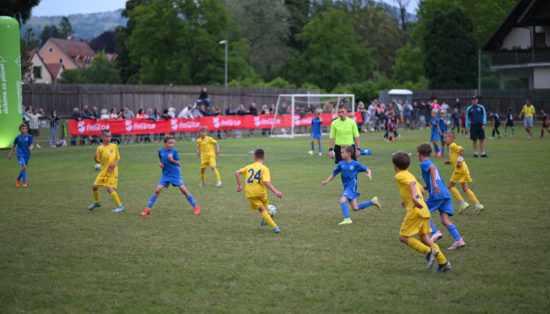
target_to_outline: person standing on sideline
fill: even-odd
[[[479,139],[481,153],[481,157],[485,158],[488,157],[485,152],[484,145],[485,134],[486,116],[486,112],[484,106],[478,104],[478,98],[474,95],[472,98],[472,103],[466,110],[465,120],[466,128],[470,127],[470,138],[473,142],[473,147],[474,153],[473,157],[479,157],[477,146],[477,142]]]
[[[359,134],[356,122],[352,119],[347,117],[348,113],[347,107],[344,105],[339,105],[338,110],[339,118],[332,121],[330,130],[329,141],[329,157],[335,159],[335,163],[337,164],[342,160],[341,151],[341,146],[347,145],[351,145],[354,150],[351,156],[353,160],[356,160],[360,153],[360,145]]]
[[[39,144],[39,123],[40,125],[39,118],[40,118],[44,116],[44,112],[42,108],[41,107],[38,111],[37,108],[33,108],[32,111],[33,112],[27,111],[26,114],[30,119],[29,123],[29,127],[30,133],[34,140],[34,143],[36,143],[35,147],[38,148],[42,148]]]
[[[56,110],[53,110],[50,115],[50,146],[52,147],[56,147],[56,144],[57,130],[60,118],[57,114]]]
[[[531,103],[529,99],[527,99],[525,104],[519,116],[520,120],[524,115],[524,127],[526,131],[528,134],[528,140],[530,140],[532,135],[532,130],[534,121],[535,109],[535,108]]]

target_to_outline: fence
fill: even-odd
[[[82,108],[85,104],[91,108],[95,106],[100,110],[104,108],[109,110],[113,108],[120,110],[126,105],[135,113],[141,108],[157,108],[161,110],[174,107],[178,113],[184,106],[195,103],[203,86],[176,86],[154,85],[105,85],[83,84],[74,85],[70,84],[24,84],[23,89],[23,105],[43,108],[46,113],[56,109],[60,116],[69,117],[72,113],[74,107]],[[244,104],[247,108],[253,101],[259,105],[275,103],[279,94],[308,93],[306,90],[271,88],[231,87],[207,86],[208,94],[214,106],[224,110],[227,104]],[[232,108],[236,111],[236,105]]]

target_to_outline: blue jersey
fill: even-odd
[[[16,150],[18,158],[19,157],[29,157],[30,153],[29,146],[33,144],[34,142],[33,137],[29,134],[25,134],[27,135],[17,135],[14,141],[14,145],[16,145]]]
[[[312,128],[312,134],[315,135],[321,135],[321,126],[322,122],[320,118],[314,118],[311,120]]]
[[[174,148],[170,150],[166,150],[165,148],[160,148],[158,152],[159,158],[161,162],[164,166],[162,170],[162,176],[161,180],[166,179],[173,179],[171,180],[181,179],[181,171],[180,166],[174,164],[168,160],[168,156],[172,154],[172,158],[176,161],[179,161],[179,156],[177,150]]]
[[[440,118],[439,121],[439,126],[442,133],[444,133],[448,130],[448,126],[450,122],[451,121],[447,118]]]
[[[429,194],[427,201],[442,199],[450,199],[450,194],[442,179],[437,167],[430,159],[427,159],[420,163],[421,172],[423,179],[427,187]],[[436,183],[440,190],[440,194],[436,194],[433,189],[431,176],[429,170],[431,166],[434,166],[436,171]]]
[[[440,118],[431,118],[429,121],[429,123],[431,127],[431,133],[434,134],[439,134],[439,131],[437,126],[440,125]]]
[[[369,169],[357,161],[351,160],[348,164],[343,160],[338,163],[336,168],[331,172],[335,175],[341,173],[342,182],[344,187],[344,191],[343,195],[350,200],[357,198],[360,194],[356,191],[358,190],[357,183],[357,176],[359,172],[365,172]]]
[[[485,125],[486,123],[486,112],[484,106],[483,106],[479,104],[477,106],[471,105],[466,109],[466,120],[465,122],[466,126],[473,125]]]

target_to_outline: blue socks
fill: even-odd
[[[448,228],[448,230],[453,237],[455,242],[460,240],[461,238],[461,237],[458,232],[456,227],[453,225],[449,225]]]
[[[23,183],[26,183],[27,181],[27,175],[26,170],[21,170],[22,174]]]
[[[361,210],[370,206],[372,206],[372,200],[368,200],[370,201],[359,203],[358,206],[359,210]]]
[[[430,226],[432,230],[432,235],[436,233],[438,231],[436,227],[430,218]]]
[[[157,196],[154,194],[153,193],[148,203],[147,208],[151,209],[156,201],[157,200]]]
[[[318,148],[319,149],[319,153],[323,152],[322,151],[322,148],[320,144]]]
[[[341,202],[343,203],[340,203],[343,216],[345,217],[343,218],[350,218],[349,212],[349,208],[347,203],[345,202]]]
[[[192,195],[190,193],[188,197],[187,195],[187,199],[189,202],[193,207],[197,206],[197,204],[194,199]]]
[[[314,144],[311,144],[311,151],[314,151]]]
[[[21,180],[21,179],[25,173],[25,170],[20,170],[19,176],[17,178],[18,181]]]
[[[440,151],[439,146],[436,144],[434,144],[434,150],[436,154]]]

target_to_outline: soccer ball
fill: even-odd
[[[98,163],[96,164],[95,164],[94,168],[96,169],[94,170],[100,171],[102,169],[102,165]]]
[[[274,217],[277,211],[276,207],[274,205],[270,204],[268,206],[268,212],[271,217]]]
[[[309,155],[313,155],[314,152],[311,150],[309,151],[308,152]]]

